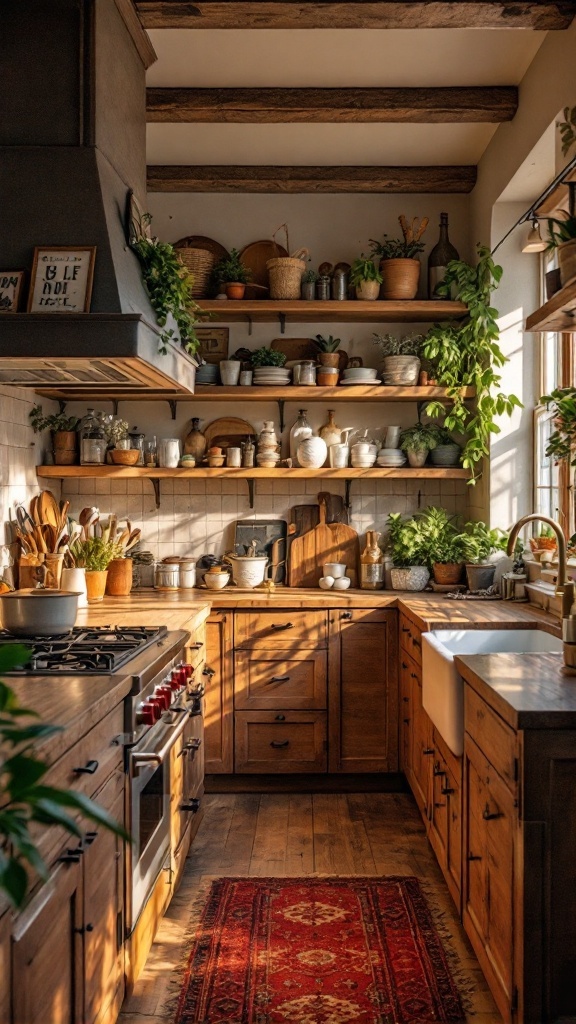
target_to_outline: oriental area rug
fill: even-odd
[[[221,878],[213,882],[190,954],[176,1014],[176,1024],[439,1024],[464,1024],[465,1014],[433,917],[416,877]]]

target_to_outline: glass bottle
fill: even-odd
[[[251,435],[250,434],[242,447],[242,464],[244,468],[254,468],[255,452],[255,445]]]
[[[307,409],[301,409],[297,419],[291,428],[289,442],[290,456],[294,467],[298,467],[297,452],[299,444],[304,440],[312,436],[313,431],[306,417]]]
[[[371,590],[383,589],[384,581],[384,556],[378,544],[380,534],[376,531],[367,531],[367,539],[366,546],[361,555],[360,564],[360,589]]]
[[[444,279],[448,264],[452,260],[458,260],[459,254],[455,247],[450,243],[448,235],[448,213],[440,213],[440,236],[438,242],[431,251],[428,258],[428,298],[445,298],[436,294],[436,288]],[[450,295],[445,297],[449,299]]]
[[[80,425],[80,465],[99,465],[104,464],[105,460],[107,444],[102,423],[98,415],[93,408],[89,408]]]
[[[184,441],[183,454],[188,454],[194,457],[197,465],[200,465],[206,452],[206,439],[204,434],[200,428],[200,420],[197,416],[191,419],[191,428]]]

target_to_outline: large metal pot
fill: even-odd
[[[3,628],[12,634],[23,636],[55,636],[67,634],[75,624],[80,593],[68,591],[48,590],[22,590],[0,595],[0,620]]]

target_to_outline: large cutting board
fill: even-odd
[[[217,446],[225,449],[230,446],[240,446],[240,442],[250,435],[254,438],[257,434],[255,427],[246,420],[235,417],[222,417],[211,422],[204,430],[207,449],[213,446]]]
[[[332,541],[334,549],[334,557],[330,560],[347,564],[347,574],[351,580],[351,587],[358,587],[359,541],[357,532],[346,524],[340,523],[331,523],[328,527],[332,534]]]
[[[347,565],[352,587],[357,585],[359,552],[358,537],[357,532],[343,523],[326,524],[326,505],[323,501],[320,505],[320,522],[315,528],[293,539],[290,550],[289,583],[290,587],[316,587],[323,571],[322,566],[327,562],[343,562]]]

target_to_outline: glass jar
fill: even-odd
[[[105,463],[107,444],[101,420],[93,408],[88,408],[86,416],[81,420],[80,431],[80,465],[101,465]]]
[[[179,439],[173,438],[164,438],[160,440],[158,447],[158,463],[160,467],[167,468],[178,468],[180,457],[180,443]]]
[[[151,440],[145,443],[144,448],[144,463],[147,468],[155,468],[158,464],[157,441],[155,435]]]
[[[136,466],[144,466],[144,445],[145,435],[136,431],[136,429],[128,434],[131,444],[131,448],[139,450],[139,457]]]
[[[316,386],[316,363],[311,360],[307,360],[300,363],[299,385],[304,386]]]

